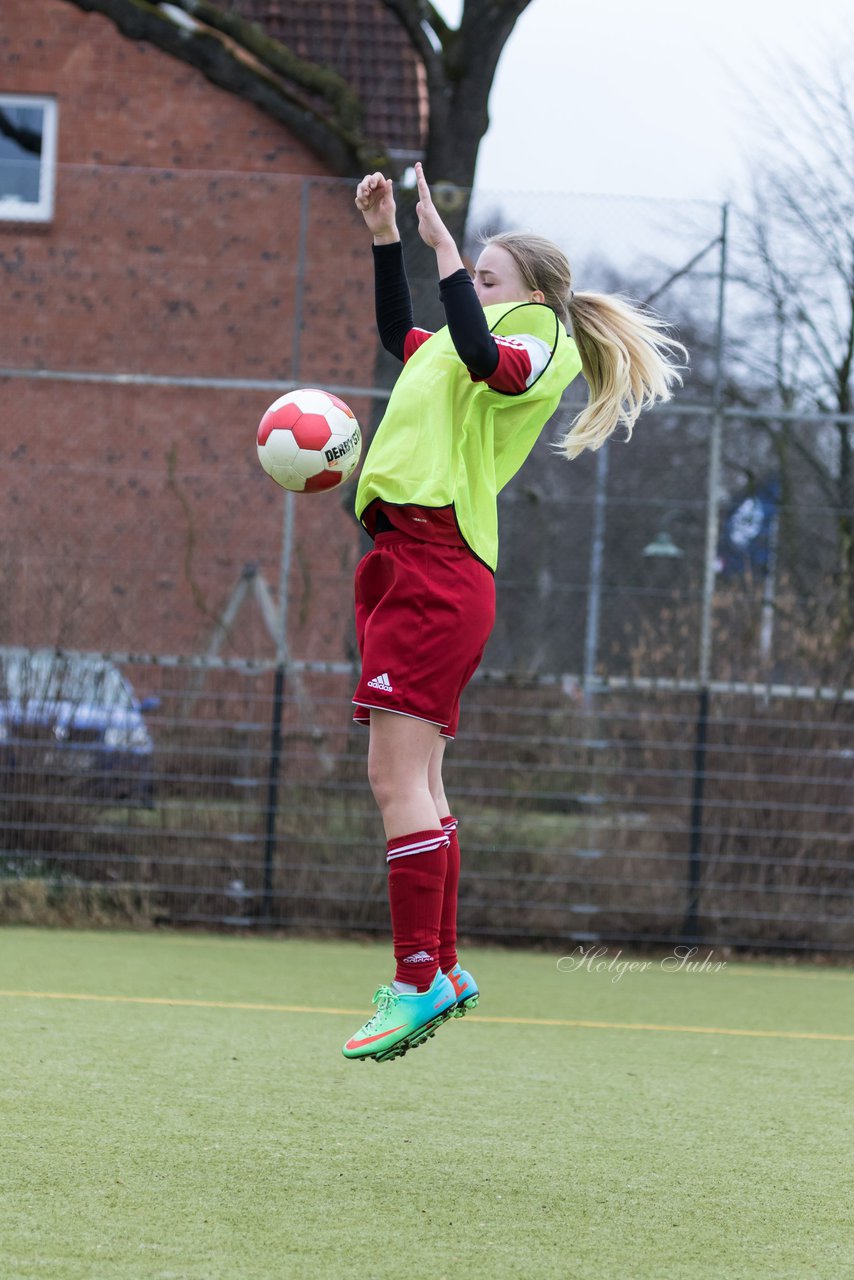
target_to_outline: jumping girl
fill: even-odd
[[[419,234],[435,253],[447,326],[434,334],[414,326],[391,181],[377,172],[358,183],[355,202],[373,236],[377,323],[383,346],[405,364],[362,467],[355,512],[375,542],[356,574],[356,625],[363,670],[354,698],[356,721],[370,725],[368,775],[385,827],[395,978],[374,993],[375,1013],[343,1046],[345,1057],[389,1061],[426,1040],[443,1021],[476,1005],[479,993],[472,975],[460,967],[455,947],[460,854],[456,828],[441,781],[444,747],[457,731],[460,695],[478,666],[494,622],[497,551],[497,494],[521,467],[570,383],[580,371],[589,385],[589,402],[560,444],[567,459],[600,447],[620,423],[630,432],[642,409],[669,396],[684,349],[662,332],[662,322],[614,296],[572,292],[569,263],[558,248],[541,237],[506,232],[487,240],[472,279],[434,205],[421,166],[417,164]]]

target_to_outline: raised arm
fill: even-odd
[[[400,242],[400,237],[396,223],[396,207],[393,192],[393,182],[378,171],[364,177],[356,188],[355,204],[362,214],[368,228],[372,233],[374,246]]]
[[[464,364],[477,379],[488,379],[495,371],[499,362],[499,349],[489,330],[484,313],[454,240],[434,206],[421,164],[415,166],[419,197],[416,208],[421,238],[435,251],[440,282],[440,295],[454,347]]]
[[[357,186],[355,202],[372,234],[374,263],[376,320],[381,341],[385,349],[400,360],[404,360],[404,347],[406,336],[413,327],[411,298],[396,221],[396,211],[392,181],[376,172],[365,176]]]
[[[405,345],[407,336],[414,327],[411,297],[401,246],[399,242],[373,246],[374,263],[375,303],[377,327],[383,347],[402,362],[405,358]]]

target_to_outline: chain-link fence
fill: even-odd
[[[369,433],[381,414],[390,378],[374,339],[370,256],[348,183],[274,176],[73,168],[60,172],[55,226],[0,245],[18,321],[0,336],[0,406],[6,481],[0,615],[0,885],[6,918],[71,917],[376,931],[388,928],[381,826],[365,782],[365,734],[348,723],[356,658],[351,617],[351,574],[365,543],[351,512],[353,492],[285,497],[258,468],[253,430],[268,402],[292,385],[320,385],[344,395]],[[692,352],[692,371],[675,402],[642,418],[628,449],[616,442],[567,466],[550,447],[583,398],[576,386],[502,502],[499,619],[446,769],[464,846],[463,931],[494,940],[594,938],[846,950],[854,945],[850,523],[843,473],[851,418],[757,407],[733,385],[724,339],[727,224],[719,208],[655,202],[529,197],[526,205],[477,196],[468,223],[474,232],[515,221],[542,229],[569,248],[579,288],[625,288],[679,323]]]

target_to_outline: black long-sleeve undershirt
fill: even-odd
[[[440,281],[439,292],[445,311],[448,326],[455,349],[471,374],[480,379],[489,378],[495,371],[499,362],[499,353],[497,345],[489,329],[483,309],[476,295],[471,276],[462,268]]]
[[[402,362],[404,358],[404,347],[406,336],[414,326],[410,290],[405,268],[401,243],[373,246],[376,322],[383,348]]]
[[[498,366],[499,353],[467,271],[462,268],[440,281],[439,291],[451,337],[458,355],[471,374],[480,379],[489,378]],[[375,302],[378,331],[384,348],[397,358],[403,361],[406,336],[414,326],[410,293],[401,244],[397,243],[373,247],[375,271]]]

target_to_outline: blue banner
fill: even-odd
[[[721,527],[718,550],[718,570],[725,576],[733,576],[745,573],[749,568],[753,573],[765,574],[773,552],[781,486],[776,478],[744,490],[732,503]]]

